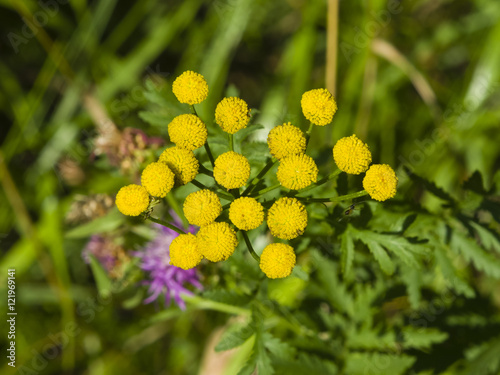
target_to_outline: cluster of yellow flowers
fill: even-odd
[[[194,105],[207,99],[208,87],[203,75],[187,70],[174,81],[172,89],[179,102],[191,105],[193,114],[183,114],[176,117],[168,125],[168,133],[171,141],[176,146],[165,149],[157,162],[150,163],[143,171],[140,185],[128,185],[119,190],[116,199],[117,208],[125,215],[136,216],[149,211],[155,199],[164,197],[175,186],[180,186],[191,182],[201,189],[187,196],[183,205],[184,216],[190,224],[201,227],[196,235],[186,234],[176,227],[180,235],[170,245],[171,264],[184,269],[196,267],[204,257],[213,262],[227,260],[238,246],[237,231],[241,232],[252,256],[258,260],[262,271],[270,278],[282,278],[291,274],[296,262],[295,250],[289,245],[282,243],[273,243],[265,247],[259,257],[253,249],[246,232],[258,228],[266,219],[270,234],[282,240],[291,240],[303,234],[308,224],[307,202],[335,202],[368,195],[379,201],[384,201],[396,195],[397,178],[393,169],[387,165],[371,165],[372,157],[368,146],[354,135],[340,139],[333,148],[333,158],[339,170],[318,181],[318,168],[314,160],[306,154],[307,144],[313,125],[324,126],[330,124],[337,109],[337,105],[331,93],[325,89],[311,90],[303,94],[301,102],[302,112],[311,125],[306,134],[290,122],[277,126],[269,132],[267,142],[272,159],[254,179],[250,180],[250,164],[247,158],[232,150],[232,135],[249,125],[250,111],[245,101],[235,97],[224,98],[218,104],[215,111],[215,121],[223,131],[229,134],[229,151],[220,155],[214,160],[207,142],[207,127],[197,114]],[[365,190],[353,194],[325,199],[298,197],[300,193],[321,185],[341,172],[357,175],[365,172],[363,186]],[[201,167],[192,150],[204,146],[213,166],[213,172],[202,166],[202,172],[213,176],[217,187],[211,190],[194,180]],[[276,188],[291,189],[291,195],[275,200],[267,211],[258,200],[262,195]],[[256,185],[278,161],[277,178],[280,184],[255,192]],[[216,221],[225,209],[228,209],[229,222]],[[231,202],[222,207],[221,198]]]

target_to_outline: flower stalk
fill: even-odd
[[[254,250],[252,245],[246,232],[247,231],[241,231],[243,237],[247,247],[250,253],[254,259],[258,262],[260,262],[260,258],[256,253]]]
[[[335,171],[331,173],[327,176],[303,189],[299,190],[297,194],[300,194],[322,185],[333,179],[339,175],[342,171],[340,169],[336,169]]]
[[[257,198],[258,198],[263,195],[269,192],[279,188],[281,187],[281,184],[279,183],[276,184],[261,190],[257,192],[255,196],[252,197]]]
[[[247,188],[246,188],[242,194],[242,196],[250,195],[250,194],[255,187],[259,182],[263,180],[264,177],[271,168],[276,164],[278,160],[276,159],[271,159],[264,167],[259,173],[250,183]]]
[[[307,203],[324,202],[338,202],[352,199],[362,197],[368,195],[368,192],[364,190],[358,192],[340,196],[328,198],[315,198],[295,197],[299,200],[307,204]]]
[[[314,125],[312,122],[310,122],[308,130],[306,132],[306,149],[307,151],[307,146],[308,146],[311,135]]]
[[[170,229],[178,233],[179,234],[186,234],[186,232],[172,224],[171,224],[166,221],[162,220],[158,218],[150,217],[146,218],[151,221],[161,225]]]
[[[230,194],[223,191],[217,191],[214,191],[219,197],[224,199],[232,201],[234,198],[234,196]],[[210,190],[207,186],[200,182],[196,180],[193,180],[189,182],[193,183],[192,184],[200,189],[203,189]]]

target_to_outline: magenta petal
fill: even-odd
[[[147,274],[147,279],[142,282],[150,287],[148,290],[149,295],[143,302],[147,304],[156,301],[161,294],[164,295],[166,307],[173,301],[183,310],[187,307],[181,295],[193,295],[185,286],[191,285],[198,289],[203,289],[198,277],[196,269],[186,270],[170,265],[169,250],[170,243],[179,235],[177,233],[160,225],[154,224],[157,231],[157,236],[140,251],[131,253],[134,256],[141,259],[140,267]],[[172,210],[170,213],[176,226],[182,227],[182,223],[179,217]],[[191,226],[186,230],[190,233],[195,233],[196,229]]]

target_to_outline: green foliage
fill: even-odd
[[[209,141],[215,155],[227,151],[227,135],[212,125],[215,106],[222,96],[240,96],[252,107],[252,123],[234,136],[235,150],[249,157],[252,179],[270,159],[266,139],[270,127],[289,121],[305,130],[307,126],[299,104],[303,91],[325,86],[325,74],[333,64],[326,64],[328,2],[243,0],[105,1],[57,1],[59,9],[51,15],[41,4],[55,3],[53,1],[0,2],[0,17],[4,43],[0,65],[0,109],[2,124],[0,163],[0,197],[1,291],[6,295],[6,269],[16,268],[17,306],[23,320],[16,328],[17,366],[31,366],[47,348],[62,348],[40,373],[212,375],[259,374],[344,374],[495,375],[500,373],[500,180],[499,121],[500,2],[480,0],[396,2],[394,12],[389,1],[339,2],[336,100],[340,106],[331,126],[314,128],[308,150],[317,162],[321,178],[335,169],[330,150],[340,137],[356,134],[370,145],[374,161],[396,166],[399,180],[397,197],[387,202],[358,201],[349,216],[344,213],[352,202],[307,204],[309,225],[303,236],[291,241],[299,262],[291,276],[282,280],[266,280],[242,242],[225,264],[204,263],[199,269],[204,290],[187,297],[184,312],[174,305],[142,304],[147,292],[135,253],[156,234],[142,220],[121,216],[116,209],[92,211],[92,194],[103,193],[112,199],[119,185],[137,182],[143,167],[169,145],[167,126],[172,118],[191,109],[174,98],[171,88],[173,79],[188,68],[205,74],[210,88],[209,99],[196,109],[209,126]],[[118,162],[105,146],[108,120],[120,131],[130,127],[164,140],[164,144],[144,153],[136,149]],[[89,265],[82,260],[81,251],[93,234],[113,239],[112,245],[124,249],[123,264],[111,273],[91,255]],[[315,197],[347,194],[362,185],[360,176],[342,176],[309,192]],[[170,208],[182,213],[182,201],[193,188],[186,186],[176,189],[155,212],[167,217]],[[258,255],[269,239],[265,225],[248,233]],[[89,206],[77,207],[75,222],[68,219],[75,196],[89,196]],[[26,22],[47,13],[47,23],[28,36]],[[259,190],[276,184],[276,165],[255,188]],[[74,323],[79,330],[58,344],[52,340]],[[210,166],[202,149],[194,152],[203,165]],[[11,43],[12,32],[24,40],[16,49]],[[13,370],[2,364],[1,374]],[[277,196],[269,194],[266,205]]]
[[[397,355],[380,354],[358,353],[354,353],[349,357],[345,371],[349,374],[360,375],[369,373],[372,374],[387,374],[402,375],[414,364],[415,360],[414,358],[404,355],[395,356]]]

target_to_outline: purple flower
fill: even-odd
[[[148,273],[148,280],[143,281],[143,284],[149,285],[148,291],[151,295],[143,302],[147,304],[155,301],[162,292],[165,296],[165,302],[168,307],[172,299],[183,311],[185,308],[185,304],[181,294],[192,295],[192,292],[185,288],[185,284],[190,284],[201,290],[202,286],[199,282],[196,269],[184,270],[169,264],[170,260],[169,253],[169,247],[171,243],[179,234],[172,230],[157,224],[153,224],[157,231],[155,239],[148,243],[145,248],[141,251],[132,254],[142,260],[140,265],[141,269]],[[174,225],[182,228],[182,224],[174,213]],[[195,228],[190,226],[188,230],[191,234],[195,232]]]
[[[121,272],[120,268],[123,263],[129,260],[124,249],[120,246],[114,243],[112,238],[100,235],[93,235],[82,251],[82,257],[87,264],[90,263],[90,255],[94,256],[111,277],[121,277]]]

